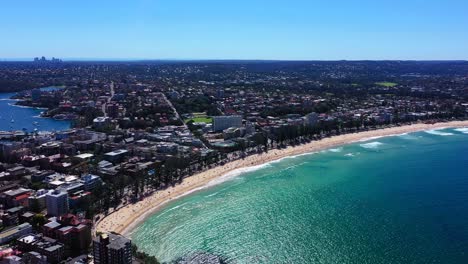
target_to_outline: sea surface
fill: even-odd
[[[242,174],[225,177],[223,182],[174,201],[150,217],[131,234],[132,238],[139,248],[165,262],[183,258],[188,259],[218,256],[228,263],[391,263],[468,263],[468,128],[435,130],[375,139],[364,142],[359,142],[317,153],[288,158],[267,164],[260,168]]]
[[[0,93],[0,131],[21,131],[25,128],[27,132],[33,132],[35,128],[39,131],[54,131],[65,130],[69,128],[71,124],[70,121],[56,120],[49,118],[41,118],[39,114],[46,109],[40,109],[15,105],[16,101],[9,98],[15,95],[15,93]],[[61,88],[59,87],[45,87],[40,90],[47,91],[52,91]]]

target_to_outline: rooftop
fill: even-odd
[[[15,233],[24,229],[31,228],[33,227],[28,223],[23,223],[23,224],[10,228],[0,233],[0,239],[3,239],[10,236]]]
[[[111,156],[115,156],[123,154],[128,152],[128,150],[122,149],[118,149],[120,150],[116,150],[111,152],[109,152],[104,155]]]

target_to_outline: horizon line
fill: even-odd
[[[211,59],[179,58],[161,58],[157,59],[147,58],[75,58],[71,57],[67,58],[60,58],[54,57],[54,58],[62,60],[64,62],[146,62],[153,62],[157,61],[166,62],[217,62],[221,61],[246,62],[367,62],[398,62],[396,61],[405,62],[468,62],[468,59]],[[0,62],[34,62],[34,57],[30,58],[0,58]],[[45,57],[51,59],[53,57]]]

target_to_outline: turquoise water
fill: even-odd
[[[56,120],[49,118],[41,118],[40,113],[46,110],[26,107],[15,106],[15,101],[10,99],[16,93],[0,93],[0,131],[14,131],[26,129],[29,132],[33,132],[36,127],[38,131],[42,131],[65,130],[69,128],[71,124],[70,121]],[[55,87],[46,87],[40,89],[44,91],[52,91],[61,88]]]
[[[289,158],[266,165],[262,168],[231,178],[224,182],[182,198],[169,204],[148,219],[133,232],[132,239],[140,248],[166,262],[186,256],[209,254],[220,256],[229,263],[468,263],[468,129],[447,129],[409,134],[360,142],[319,153]]]

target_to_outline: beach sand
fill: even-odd
[[[284,149],[276,149],[270,150],[266,153],[249,156],[244,159],[234,161],[194,175],[184,179],[183,183],[157,192],[141,201],[134,204],[127,205],[101,219],[97,224],[96,231],[101,232],[115,232],[127,235],[136,227],[149,216],[157,211],[163,205],[180,197],[201,189],[212,184],[216,178],[217,179],[224,175],[250,167],[257,166],[287,157],[313,152],[315,152],[358,141],[419,131],[425,130],[438,129],[449,127],[468,127],[468,121],[454,121],[450,122],[431,124],[417,124],[356,133],[336,136],[293,147],[288,147]]]

